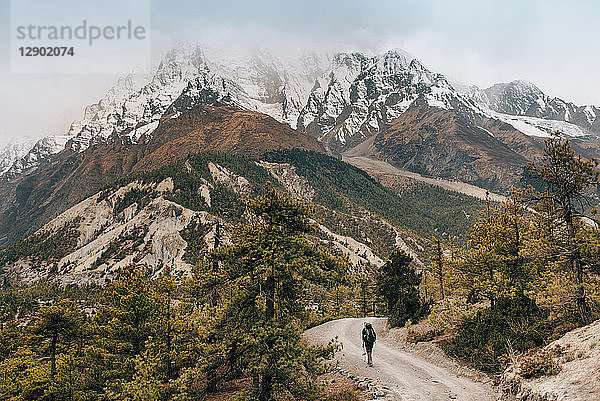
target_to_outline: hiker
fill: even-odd
[[[371,323],[365,321],[364,327],[362,331],[362,336],[363,346],[367,354],[367,362],[368,366],[373,366],[372,355],[373,346],[376,340],[376,334]]]

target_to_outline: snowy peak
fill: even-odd
[[[335,150],[344,151],[378,132],[381,126],[388,123],[405,112],[413,101],[422,96],[433,107],[450,109],[460,104],[466,104],[466,99],[457,93],[443,76],[430,71],[412,56],[402,50],[392,50],[380,56],[369,57],[361,53],[340,53],[333,57],[330,70],[317,79],[298,120],[298,129],[312,134]]]
[[[530,129],[522,123],[542,131],[535,136],[546,135],[552,130],[558,130],[570,136],[584,136],[590,133],[600,134],[600,124],[597,120],[597,116],[600,110],[595,106],[579,106],[556,97],[552,98],[535,85],[527,81],[517,80],[507,83],[499,83],[485,89],[481,89],[475,86],[456,85],[462,94],[483,107],[492,111],[491,116],[508,122],[513,121],[517,122],[514,126],[523,132],[531,134]],[[500,112],[500,116],[493,114]]]
[[[86,107],[81,120],[73,123],[67,133],[47,137],[40,141],[26,155],[5,156],[0,172],[6,179],[36,170],[47,158],[67,148],[79,153],[94,143],[106,141],[113,135],[127,137],[126,143],[134,144],[150,140],[160,120],[166,113],[184,112],[198,105],[222,103],[266,114],[300,131],[311,134],[335,151],[344,151],[381,131],[382,127],[402,115],[416,99],[422,98],[430,107],[461,112],[468,117],[482,116],[498,119],[529,135],[545,136],[557,128],[571,136],[583,136],[600,132],[599,108],[592,106],[579,106],[546,95],[531,82],[521,81],[497,84],[487,89],[450,83],[443,75],[431,71],[412,55],[400,49],[394,49],[380,55],[366,55],[360,52],[340,53],[334,55],[306,54],[301,57],[282,60],[264,51],[239,53],[234,56],[221,50],[185,45],[173,49],[164,56],[152,77],[140,86],[133,77],[124,77],[97,102]]]
[[[96,103],[86,107],[82,120],[73,123],[66,135],[50,136],[41,141],[26,155],[16,160],[8,170],[5,177],[10,178],[35,170],[46,158],[61,151],[67,147],[73,151],[80,152],[88,148],[92,143],[104,141],[112,135],[127,135],[132,143],[150,138],[159,120],[171,105],[186,110],[200,104],[210,104],[226,98],[232,104],[269,115],[294,127],[316,76],[322,73],[319,57],[305,57],[295,69],[287,69],[274,57],[264,52],[236,58],[227,58],[220,54],[209,54],[198,46],[179,46],[167,53],[160,63],[153,77],[144,86],[136,87],[133,77],[124,77]]]
[[[514,115],[530,115],[546,109],[546,101],[544,93],[537,87],[530,82],[517,80],[507,83],[499,83],[483,90],[482,97],[485,103],[492,109],[498,112]]]
[[[27,141],[11,143],[0,145],[0,175],[6,172],[13,164],[17,160],[26,155],[35,143],[32,139]]]

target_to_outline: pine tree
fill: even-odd
[[[392,327],[402,326],[409,320],[418,320],[423,316],[428,306],[422,302],[420,295],[419,288],[422,278],[421,274],[417,273],[412,263],[412,258],[403,251],[395,251],[391,256],[389,261],[382,266],[377,278],[377,292],[386,300],[389,316],[389,325]]]
[[[144,351],[146,340],[157,332],[156,324],[160,317],[159,306],[155,301],[154,290],[145,268],[132,264],[121,269],[115,280],[108,284],[104,290],[100,309],[95,319],[95,324],[98,328],[98,342],[105,354],[102,358],[106,364],[103,374],[108,381],[122,380],[130,380],[134,372],[134,359]]]
[[[51,363],[51,371],[50,375],[53,380],[56,373],[56,354],[61,341],[75,336],[82,325],[82,317],[78,310],[76,305],[70,300],[66,299],[62,299],[50,305],[47,305],[41,308],[35,321],[31,328],[33,333],[42,337],[50,342],[49,346]]]
[[[540,255],[536,254],[539,250],[534,243],[537,239],[536,233],[535,218],[522,201],[523,195],[516,190],[504,203],[497,205],[489,204],[482,216],[474,225],[469,237],[466,248],[460,254],[455,263],[456,270],[462,277],[463,285],[469,288],[471,301],[483,296],[489,299],[493,308],[497,299],[501,297],[523,297],[532,284]]]
[[[164,343],[164,349],[162,353],[164,361],[164,377],[167,382],[173,378],[173,373],[172,354],[173,350],[172,346],[173,330],[173,298],[177,289],[177,286],[171,272],[171,266],[167,264],[163,266],[163,270],[155,285],[156,290],[155,295],[159,312],[158,321],[160,326],[158,329],[161,339]]]
[[[439,239],[436,239],[436,249],[434,266],[434,273],[437,278],[439,285],[440,294],[441,300],[445,300],[444,283],[444,261],[441,244]]]
[[[272,189],[265,194],[247,201],[247,213],[248,223],[240,226],[234,236],[234,243],[216,251],[212,257],[220,261],[225,284],[233,290],[232,298],[226,307],[220,329],[221,343],[227,348],[223,353],[223,363],[240,367],[245,376],[253,378],[253,392],[251,397],[263,401],[269,401],[284,389],[292,394],[312,398],[318,394],[315,382],[307,377],[321,369],[316,357],[331,353],[331,348],[314,353],[304,346],[301,340],[301,319],[306,315],[302,302],[302,295],[307,282],[317,283],[326,281],[331,271],[341,268],[338,263],[324,254],[308,241],[307,235],[313,228],[308,216],[309,209],[306,204],[289,198]]]
[[[591,319],[590,310],[586,300],[584,285],[584,267],[582,262],[581,245],[577,239],[582,217],[585,211],[584,202],[586,191],[591,187],[597,187],[600,182],[600,173],[597,160],[593,158],[585,160],[580,155],[576,155],[570,145],[568,140],[556,133],[552,137],[545,140],[544,158],[541,164],[537,165],[531,163],[528,167],[532,175],[541,179],[546,186],[547,191],[543,196],[551,201],[551,217],[563,223],[564,228],[561,240],[568,253],[568,268],[573,272],[576,289],[576,303],[580,318],[584,324],[588,324]]]

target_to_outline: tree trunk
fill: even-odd
[[[265,317],[267,321],[273,320],[275,316],[275,279],[272,275],[267,278],[265,287],[266,295],[265,293],[266,299],[266,312]]]
[[[167,308],[167,336],[166,340],[167,352],[167,382],[172,378],[172,372],[171,349],[171,310],[170,306],[171,302],[171,297],[170,292],[168,292],[167,303],[168,303]]]
[[[446,299],[445,298],[443,279],[444,278],[443,273],[443,265],[442,254],[441,245],[439,240],[437,240],[437,263],[438,275],[440,291],[441,299],[442,300]]]
[[[260,384],[258,397],[259,401],[271,401],[272,397],[272,392],[273,388],[272,377],[269,373],[268,375],[263,375]]]

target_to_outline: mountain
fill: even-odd
[[[6,244],[41,226],[70,207],[115,181],[132,174],[152,170],[195,153],[210,150],[227,151],[259,159],[270,150],[296,148],[338,155],[342,153],[380,159],[400,168],[425,175],[461,181],[503,193],[521,181],[524,163],[541,158],[544,138],[557,129],[571,137],[574,148],[587,157],[600,155],[598,139],[594,133],[596,108],[570,105],[560,114],[559,100],[549,98],[533,85],[519,81],[512,84],[500,84],[484,90],[454,84],[441,74],[432,72],[414,57],[400,50],[392,50],[380,55],[370,56],[360,53],[341,53],[331,57],[312,55],[284,62],[265,52],[232,56],[196,47],[179,47],[165,56],[150,79],[140,85],[133,77],[124,77],[96,103],[86,107],[82,121],[73,123],[67,133],[42,139],[24,156],[15,160],[0,181],[0,244]],[[589,117],[587,127],[578,116],[586,110]]]
[[[266,114],[291,127],[316,137],[332,153],[348,151],[362,142],[370,140],[403,114],[416,99],[423,98],[429,107],[454,111],[478,125],[485,119],[497,120],[528,136],[542,138],[557,130],[584,142],[583,148],[593,150],[588,154],[595,154],[598,125],[596,117],[598,109],[593,106],[578,106],[546,95],[534,85],[523,81],[495,85],[486,89],[452,83],[441,74],[432,72],[413,56],[401,50],[391,50],[381,55],[370,56],[360,53],[340,53],[331,57],[313,54],[284,62],[265,52],[241,54],[234,57],[221,52],[184,45],[173,50],[164,57],[152,78],[144,85],[136,85],[133,77],[124,77],[96,103],[87,107],[82,120],[74,123],[65,135],[48,137],[41,141],[25,156],[15,161],[3,177],[8,180],[33,171],[50,157],[67,147],[76,152],[83,151],[94,142],[105,140],[113,134],[128,135],[131,142],[136,143],[143,137],[149,137],[168,108],[175,114],[201,104],[209,104],[223,100],[232,105]],[[512,181],[503,183],[506,189]]]
[[[288,148],[296,148],[323,152],[322,146],[312,137],[294,130],[266,115],[221,104],[197,106],[186,111],[173,113],[171,108],[157,123],[156,136],[144,130],[140,135],[135,129],[112,135],[102,141],[93,141],[84,151],[76,151],[69,146],[49,159],[34,172],[8,181],[0,182],[0,192],[4,195],[0,201],[0,232],[5,237],[0,239],[0,243],[14,240],[32,228],[39,227],[71,206],[117,180],[139,172],[149,171],[182,159],[189,155],[203,151],[222,151],[250,156],[258,156],[270,151]]]
[[[411,103],[422,96],[430,106],[445,109],[457,107],[466,101],[457,95],[445,77],[427,70],[419,61],[407,53],[399,50],[392,50],[380,56],[368,57],[360,53],[338,54],[333,58],[331,69],[317,79],[298,121],[298,129],[316,136],[322,141],[337,151],[344,151],[377,133],[383,125],[398,117],[407,110]]]
[[[112,278],[119,268],[132,262],[143,263],[156,273],[165,261],[171,264],[176,274],[188,274],[204,249],[209,249],[217,243],[228,243],[232,228],[242,219],[244,211],[243,198],[263,194],[268,185],[312,203],[316,230],[311,235],[312,240],[323,244],[335,255],[346,256],[356,271],[363,271],[373,265],[378,266],[397,247],[404,249],[420,264],[427,260],[431,244],[425,235],[445,232],[460,236],[474,220],[482,204],[469,197],[414,182],[405,186],[399,196],[379,184],[363,171],[322,153],[295,149],[282,149],[262,154],[258,160],[230,152],[202,152],[187,155],[179,161],[120,180],[65,210],[32,234],[0,251],[0,269],[5,282],[33,282],[43,278],[54,278],[65,284],[104,283]]]
[[[35,142],[31,140],[27,140],[22,142],[12,142],[5,144],[0,144],[0,175],[4,174],[15,162],[25,156],[33,146]]]
[[[591,105],[579,106],[556,97],[550,97],[532,83],[520,80],[507,83],[500,83],[483,90],[474,87],[473,93],[478,97],[480,102],[496,112],[512,115],[534,117],[571,123],[594,133],[600,133],[600,122],[597,122],[597,116],[600,112],[600,108]]]
[[[508,83],[499,83],[485,89],[481,89],[476,86],[469,86],[459,84],[455,85],[460,92],[489,111],[491,116],[506,121],[510,124],[520,124],[515,127],[528,134],[542,136],[549,131],[558,130],[572,137],[577,137],[600,133],[600,123],[597,118],[600,112],[600,108],[592,105],[579,106],[556,97],[550,97],[532,83],[520,80],[516,80]]]
[[[148,137],[157,126],[159,120],[170,106],[174,112],[187,110],[197,104],[203,104],[227,97],[233,104],[269,115],[293,127],[308,91],[315,77],[321,70],[319,57],[306,57],[299,61],[295,72],[284,69],[280,62],[267,54],[246,56],[239,59],[221,59],[215,55],[212,59],[207,57],[205,49],[186,46],[175,49],[166,54],[150,81],[138,88],[132,76],[124,77],[96,103],[86,107],[82,119],[72,124],[68,132],[61,136],[50,136],[40,141],[27,155],[16,161],[3,177],[7,180],[34,170],[49,157],[67,148],[77,152],[82,152],[95,142],[107,140],[112,134],[128,133],[130,142],[137,143],[142,135]]]
[[[425,100],[420,98],[413,102],[407,111],[381,129],[372,142],[375,150],[373,155],[403,169],[429,176],[458,180],[494,190],[505,190],[504,183],[513,183],[519,180],[524,166],[527,160],[524,156],[507,145],[501,138],[482,126],[477,124],[460,112],[430,106]],[[522,135],[521,141],[529,139]]]

